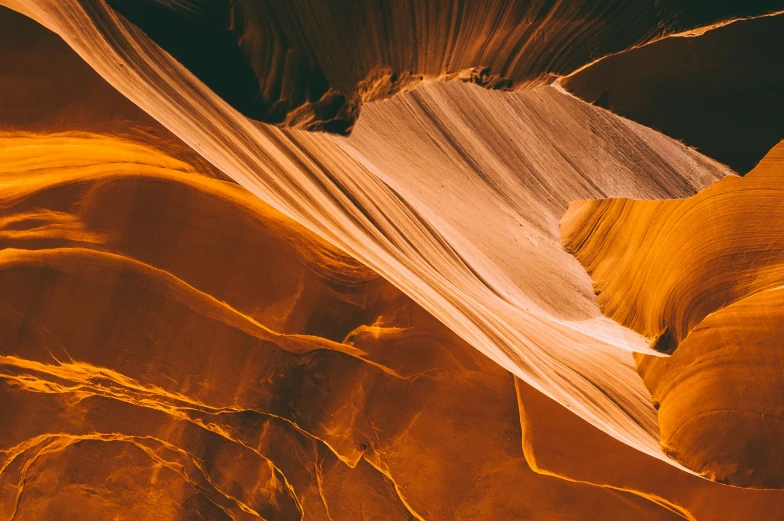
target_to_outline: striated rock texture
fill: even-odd
[[[775,19],[776,2],[327,2],[0,0],[51,29],[54,34],[7,10],[0,11],[0,455],[0,519],[409,520],[777,519],[784,517],[780,444],[779,296],[777,219],[782,147],[745,178],[667,135],[590,104],[550,81],[609,53],[621,52],[585,70],[662,45],[662,37],[687,30],[703,39],[737,25]],[[737,16],[763,17],[720,27]]]
[[[355,123],[361,103],[387,97],[427,77],[454,77],[492,88],[511,88],[544,82],[573,71],[601,57],[667,35],[737,17],[758,15],[784,8],[782,0],[733,1],[695,0],[667,0],[658,2],[619,0],[492,0],[482,1],[450,0],[378,2],[366,0],[107,0],[108,4],[140,28],[233,107],[253,119],[285,126],[347,134]]]
[[[667,359],[637,356],[638,369],[657,404],[663,448],[673,457],[710,478],[740,486],[782,489],[782,440],[784,367],[778,348],[781,337],[781,291],[784,280],[784,237],[781,233],[781,183],[784,176],[784,142],[778,144],[747,177],[724,179],[688,200],[649,202],[620,199],[574,203],[562,222],[565,247],[583,263],[595,282],[600,305],[606,315],[652,339],[653,348],[675,354]]]
[[[513,377],[469,346],[393,287],[231,183],[204,178],[184,164],[147,147],[100,136],[44,136],[4,137],[0,146],[4,185],[0,261],[1,319],[0,390],[3,394],[1,515],[6,519],[181,519],[533,519],[631,519],[675,519],[679,517],[639,495],[535,474],[524,460]]]
[[[784,59],[779,53],[766,50],[784,48],[784,15],[739,21],[698,34],[667,38],[604,59],[560,81],[563,86],[581,98],[669,135],[732,167],[737,173],[746,174],[784,135]]]
[[[549,86],[522,94],[489,92],[471,84],[441,84],[439,110],[428,116],[426,106],[413,116],[393,100],[377,102],[405,119],[424,125],[399,136],[395,146],[417,156],[424,169],[443,160],[441,149],[458,165],[472,159],[474,168],[441,170],[441,180],[406,168],[403,161],[377,165],[362,152],[364,146],[338,136],[278,129],[248,120],[213,93],[139,31],[104,5],[41,1],[16,5],[60,33],[102,76],[209,161],[256,196],[386,278],[480,352],[623,443],[675,465],[659,448],[656,412],[634,368],[630,351],[649,351],[644,338],[604,318],[590,299],[590,281],[575,262],[564,271],[570,278],[529,282],[529,265],[509,259],[531,259],[539,245],[549,245],[535,271],[543,275],[570,259],[558,246],[557,223],[568,201],[555,195],[564,189],[578,197],[601,197],[607,194],[651,198],[687,196],[732,172],[725,167],[653,131],[594,108]],[[504,142],[521,149],[496,162],[492,157],[494,133],[450,135],[446,125],[452,105],[465,112],[465,122],[487,120],[490,128],[511,129]],[[581,153],[568,154],[555,142],[532,141],[531,134],[551,124],[549,114],[556,116],[549,133],[566,135],[569,143],[581,142]],[[541,304],[556,290],[559,302],[577,302],[561,314]],[[510,126],[508,118],[521,96],[529,105]],[[532,177],[517,178],[515,167],[527,157]],[[442,193],[454,190],[463,197],[459,205],[449,205]],[[520,234],[518,240],[499,240],[498,229]],[[485,207],[487,212],[471,220],[468,209]],[[512,190],[513,199],[498,197],[499,187]],[[437,133],[428,132],[428,118],[435,118]],[[619,149],[611,139],[619,138],[629,145]],[[596,133],[597,128],[607,129],[610,140]],[[386,146],[378,139],[368,152]],[[509,203],[516,199],[530,202],[522,207]],[[547,186],[539,187],[546,174],[552,175]],[[544,222],[538,215],[542,209],[547,212]]]

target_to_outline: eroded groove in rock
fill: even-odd
[[[784,14],[737,22],[694,36],[668,38],[606,58],[575,74],[561,80],[563,85],[577,96],[665,133],[732,167],[737,173],[745,174],[784,136],[784,63],[779,53],[766,51],[784,47]]]
[[[574,253],[594,279],[603,313],[651,338],[655,348],[675,354],[659,361],[637,354],[638,367],[659,408],[659,421],[665,450],[680,461],[710,478],[742,486],[781,488],[781,461],[778,441],[781,422],[781,375],[779,356],[773,347],[779,339],[779,288],[784,282],[784,239],[780,230],[784,142],[778,144],[745,178],[726,179],[685,200],[652,202],[617,199],[574,203],[562,222],[565,247]]]
[[[456,77],[495,89],[542,83],[573,71],[598,58],[659,37],[735,17],[757,15],[784,8],[782,0],[730,1],[670,0],[653,4],[644,1],[612,0],[549,1],[497,0],[480,2],[451,0],[381,3],[362,0],[262,0],[167,1],[163,0],[107,0],[108,4],[129,19],[240,112],[255,119],[285,126],[348,134],[356,119],[361,102],[387,97],[427,77]]]
[[[524,450],[526,458],[537,471],[575,481],[592,483],[602,486],[628,490],[680,512],[684,518],[702,520],[723,519],[741,521],[751,518],[777,518],[784,515],[783,493],[778,490],[751,490],[724,485],[681,472],[662,462],[649,458],[630,448],[622,446],[619,442],[562,408],[555,408],[553,401],[517,379],[516,383],[521,411]]]
[[[781,284],[781,241],[776,224],[781,195],[778,183],[782,176],[781,158],[784,145],[780,143],[745,178],[728,178],[685,200],[667,201],[638,201],[627,199],[574,202],[562,222],[563,245],[584,265],[594,281],[600,305],[604,314],[644,335],[652,341],[658,351],[673,352],[693,328],[708,315],[753,293]],[[759,232],[747,233],[756,223],[766,223]]]
[[[644,358],[638,360],[640,374],[650,388],[654,399],[659,405],[659,420],[664,448],[674,458],[714,480],[739,486],[763,488],[784,488],[784,447],[781,442],[784,425],[782,386],[784,379],[784,356],[779,348],[784,322],[781,311],[784,300],[781,288],[776,288],[754,294],[711,314],[691,332],[671,358],[659,362]]]

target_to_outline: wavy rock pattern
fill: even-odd
[[[580,483],[592,483],[608,488],[632,491],[677,513],[685,519],[714,520],[778,519],[784,516],[784,506],[780,490],[755,490],[724,486],[678,470],[660,461],[650,458],[620,443],[565,409],[557,407],[553,401],[516,379],[523,431],[523,446],[526,459],[537,472]]]
[[[6,518],[30,519],[81,512],[98,520],[120,511],[128,518],[157,519],[197,514],[206,519],[473,519],[480,518],[585,519],[585,511],[609,518],[674,519],[669,510],[655,507],[643,497],[535,474],[524,460],[513,379],[391,286],[231,183],[200,177],[182,163],[146,147],[102,137],[7,137],[3,140],[3,223],[0,286],[3,295],[0,373],[3,382],[2,489]],[[68,476],[53,496],[49,491],[60,475]],[[482,424],[462,420],[481,417]]]
[[[343,138],[300,132],[284,132],[249,121],[212,93],[134,27],[100,4],[42,2],[13,5],[54,29],[108,81],[221,170],[257,196],[389,280],[481,352],[613,436],[650,455],[672,462],[659,449],[655,410],[634,369],[629,350],[647,350],[644,339],[600,317],[597,309],[555,317],[534,302],[542,298],[514,283],[525,279],[527,265],[500,266],[491,259],[495,254],[486,244],[510,249],[510,240],[498,245],[496,227],[524,231],[537,212],[529,205],[522,213],[504,204],[488,208],[499,221],[476,229],[456,229],[441,197],[415,198],[411,190],[422,179],[411,172],[386,170],[372,163]],[[555,186],[524,197],[529,201],[537,197],[549,198],[565,186],[592,196],[607,193],[645,198],[685,196],[730,173],[727,169],[658,134],[588,106],[549,87],[529,94],[533,108],[520,117],[522,129],[546,126],[549,113],[560,113],[560,131],[584,136],[591,155],[577,164],[553,143],[542,154],[531,167],[551,174]],[[536,183],[519,183],[507,169],[471,171],[464,209],[496,198],[493,183],[522,184],[522,190],[532,190]],[[482,99],[475,111],[503,118],[495,127],[508,128],[507,112],[519,95],[498,93]],[[567,202],[563,201],[549,217],[550,233],[537,242],[519,241],[515,255],[531,258],[525,251],[551,241],[550,251],[558,252],[557,221]],[[596,134],[596,124],[628,137],[629,149],[619,149]],[[451,93],[457,106],[471,107],[473,86],[454,84]],[[580,280],[570,284],[582,288],[576,300],[590,295],[589,282],[574,263],[570,269]],[[585,170],[607,172],[605,187],[592,187]],[[458,171],[443,171],[449,176],[432,183],[459,186]],[[407,147],[428,149],[431,137],[421,135]],[[513,143],[527,143],[531,134],[522,130],[510,137]],[[539,296],[552,291],[552,286],[537,286]],[[589,160],[596,150],[607,150],[595,162]],[[459,145],[453,154],[463,163]]]
[[[782,269],[784,253],[780,222],[783,141],[745,178],[728,178],[683,201],[644,202],[620,199],[574,203],[563,221],[564,244],[585,265],[595,282],[603,313],[652,339],[655,349],[675,353],[671,358],[658,360],[643,356],[637,358],[639,371],[658,405],[663,447],[670,455],[711,478],[743,486],[782,488],[781,443],[781,358],[775,349],[780,337],[780,287],[784,281]]]
[[[137,25],[233,107],[255,119],[285,126],[348,134],[356,120],[361,103],[388,97],[427,78],[456,78],[497,89],[544,83],[558,75],[567,74],[598,58],[670,34],[734,17],[758,15],[784,7],[782,0],[733,1],[677,0],[654,2],[620,0],[590,1],[495,0],[478,2],[454,0],[385,3],[360,0],[290,0],[285,2],[246,0],[107,0],[108,4]]]
[[[700,477],[752,488],[780,488],[780,365],[777,355],[779,288],[776,232],[741,235],[739,223],[774,223],[782,149],[778,148],[746,179],[676,141],[541,83],[603,55],[710,22],[692,34],[714,35],[729,18],[767,13],[776,3],[659,2],[655,5],[547,3],[412,3],[392,7],[346,3],[350,16],[318,2],[306,4],[68,0],[4,1],[62,35],[65,42],[14,14],[0,10],[0,39],[7,48],[0,57],[0,395],[0,519],[644,519],[772,519],[784,516],[781,491],[732,488]],[[347,133],[348,137],[271,127],[248,116],[287,126]],[[342,25],[360,15],[373,31],[351,33]],[[492,67],[455,68],[478,57],[494,59]],[[658,46],[659,42],[593,64],[585,70]],[[410,27],[415,40],[386,38]],[[600,286],[598,302],[581,261]],[[522,87],[518,92],[495,92],[480,87]],[[358,102],[368,102],[354,127]]]

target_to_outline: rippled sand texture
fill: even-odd
[[[0,15],[0,394],[0,519],[501,520],[784,519],[780,361],[775,352],[780,330],[777,220],[784,148],[780,144],[745,178],[689,146],[713,141],[706,125],[674,127],[649,121],[632,107],[628,120],[577,97],[620,111],[595,92],[626,88],[611,72],[642,53],[654,62],[667,56],[672,42],[695,41],[709,49],[722,33],[779,23],[779,2],[399,2],[293,2],[121,0],[0,0],[52,30],[4,9]],[[750,134],[732,158],[749,162],[760,145]],[[775,75],[750,76],[748,93],[775,85]],[[640,94],[652,107],[663,102],[649,91]],[[765,140],[779,132],[773,123],[759,133]]]

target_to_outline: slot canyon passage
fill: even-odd
[[[0,0],[0,521],[341,520],[627,520],[784,521],[784,351],[784,224],[784,0]]]

